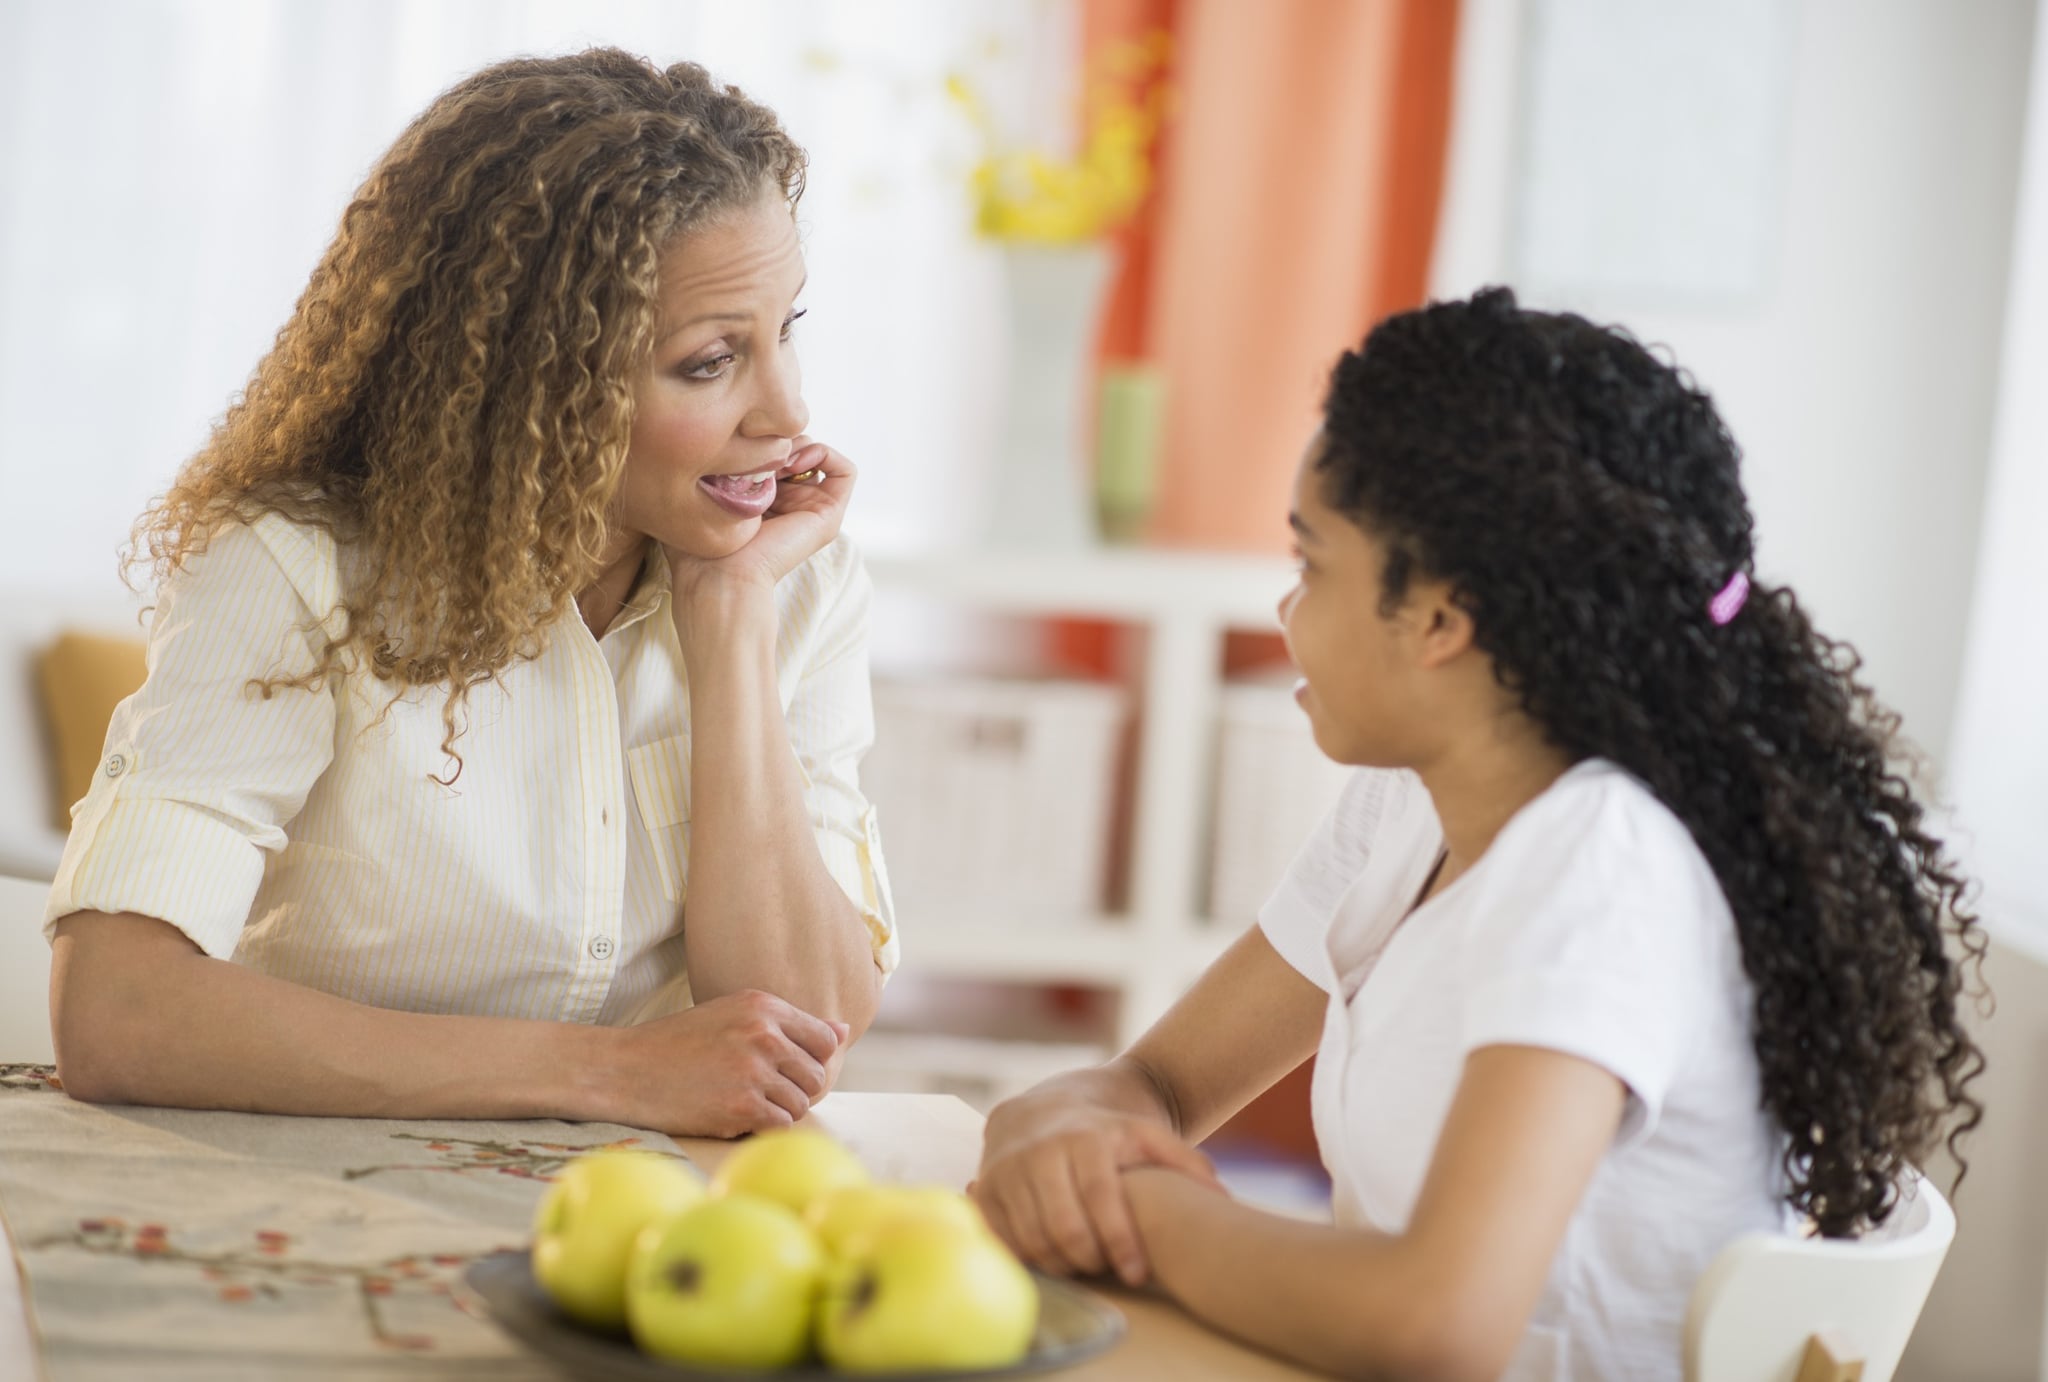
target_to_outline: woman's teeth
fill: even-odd
[[[764,472],[753,475],[723,475],[708,477],[709,482],[722,491],[738,497],[756,496],[762,489],[774,483],[774,472]]]
[[[761,516],[774,502],[777,492],[776,476],[774,470],[740,475],[711,475],[702,477],[699,483],[716,502],[737,516],[749,518]]]

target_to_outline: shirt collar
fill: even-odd
[[[650,538],[645,544],[642,566],[625,603],[606,631],[607,636],[627,628],[654,613],[667,607],[672,597],[672,573],[661,544]]]

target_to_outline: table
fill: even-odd
[[[983,1121],[969,1106],[950,1096],[839,1093],[822,1100],[805,1122],[841,1139],[857,1152],[879,1178],[962,1187],[974,1173]],[[1126,1316],[1129,1332],[1113,1349],[1060,1375],[1081,1382],[1204,1382],[1204,1378],[1249,1382],[1312,1376],[1201,1327],[1166,1301],[1112,1287],[1102,1291]],[[315,1133],[365,1128],[438,1148],[457,1124],[374,1124],[364,1120],[251,1120],[249,1115],[139,1110],[122,1112],[132,1123],[139,1153],[168,1126],[217,1141],[239,1138],[250,1128],[269,1136],[272,1148],[302,1129]],[[37,1368],[11,1241],[9,1253],[0,1262],[0,1379],[36,1378]],[[373,1373],[378,1379],[436,1379],[487,1374],[458,1367],[460,1360],[419,1360],[416,1366],[386,1358]],[[707,1173],[737,1144],[681,1138],[674,1144]],[[592,1126],[545,1123],[529,1125],[492,1124],[490,1128],[536,1129],[535,1138],[551,1135],[545,1131]],[[9,1163],[8,1139],[11,1124],[0,1120],[0,1167]],[[0,1094],[0,1098],[67,1099],[63,1094]],[[533,1187],[492,1183],[501,1193],[531,1192]],[[489,1374],[509,1378],[515,1373],[500,1361]],[[515,1180],[532,1178],[521,1167],[506,1171]],[[276,1365],[248,1364],[271,1376]],[[0,1066],[0,1074],[32,1068]],[[481,1229],[486,1238],[500,1229]],[[298,1374],[277,1374],[282,1382]],[[304,1375],[327,1375],[317,1368]]]

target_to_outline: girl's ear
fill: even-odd
[[[1474,626],[1469,612],[1455,599],[1452,587],[1442,582],[1417,582],[1411,588],[1409,600],[1417,643],[1417,664],[1425,669],[1435,669],[1449,664],[1473,646]]]

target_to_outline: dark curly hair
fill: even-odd
[[[1785,1134],[1789,1200],[1829,1236],[1848,1236],[1888,1217],[1906,1166],[1978,1125],[1983,1106],[1967,1092],[1984,1059],[1957,1017],[1966,959],[1982,964],[1985,936],[1962,900],[1965,885],[1893,760],[1899,722],[1859,679],[1856,652],[1816,631],[1791,589],[1755,581],[1752,517],[1738,476],[1739,450],[1705,393],[1623,331],[1522,307],[1499,288],[1387,319],[1334,368],[1317,467],[1327,501],[1387,547],[1384,594],[1391,609],[1417,576],[1449,583],[1502,683],[1568,757],[1605,757],[1637,776],[1684,822],[1711,865],[1733,911],[1755,997],[1753,1033],[1765,1105]],[[1754,582],[1747,604],[1723,627],[1708,606],[1737,572]]]

